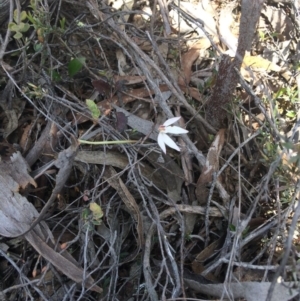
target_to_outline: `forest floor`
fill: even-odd
[[[224,106],[211,107],[210,98],[214,93],[223,98],[220,86],[220,63],[225,56],[231,61],[235,57],[239,43],[243,6],[248,1],[171,1],[115,1],[105,4],[92,0],[32,1],[10,12],[10,22],[4,21],[0,31],[0,272],[0,300],[139,300],[298,300],[299,280],[299,185],[300,117],[299,28],[300,22],[298,1],[267,1],[262,6],[249,51],[245,55],[233,93]],[[220,127],[207,113],[221,107],[226,117]]]

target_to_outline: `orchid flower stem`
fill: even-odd
[[[78,141],[80,144],[84,144],[99,145],[104,145],[109,144],[107,145],[115,144],[119,144],[134,143],[139,141],[133,140],[125,140],[109,141],[89,141],[78,139]]]

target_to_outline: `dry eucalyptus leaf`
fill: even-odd
[[[224,237],[221,237],[209,245],[199,253],[193,261],[192,264],[192,269],[195,274],[201,274],[205,269],[205,261],[209,259],[212,255],[216,254],[220,249],[222,245],[223,242],[224,244]],[[210,278],[208,277],[206,276],[206,278]],[[212,276],[212,275],[213,274],[209,275]]]
[[[27,201],[27,199],[18,193],[19,188],[19,184],[13,180],[13,179],[7,172],[7,168],[3,169],[3,166],[1,162],[0,171],[0,235],[7,237],[15,237],[22,234],[25,230],[30,228],[31,222],[39,215],[37,211],[33,205]]]
[[[110,150],[105,152],[101,151],[79,151],[75,157],[75,161],[78,161],[90,164],[99,164],[116,167],[123,170],[128,167],[129,163],[127,156]],[[165,189],[166,188],[164,184],[163,178],[158,171],[154,169],[150,166],[144,162],[144,163],[139,166],[139,168],[143,176],[144,176],[151,182],[156,186],[161,189]]]
[[[149,135],[149,139],[150,138],[154,140],[157,140],[158,132],[156,129],[154,132],[154,126],[153,122],[140,118],[121,108],[113,105],[117,112],[122,112],[126,116],[128,124],[130,127],[145,135]]]
[[[184,279],[185,284],[196,292],[201,293],[207,294],[219,298],[224,297],[223,293],[225,293],[225,297],[227,297],[226,292],[230,292],[230,297],[235,299],[240,298],[244,298],[248,301],[266,300],[267,294],[271,283],[265,282],[249,282],[231,283],[225,286],[223,283],[217,284],[203,284],[193,280],[188,279]],[[296,284],[294,283],[284,283],[275,285],[275,290],[271,301],[288,301],[299,294],[297,289],[289,288]]]
[[[19,152],[11,156],[11,162],[0,162],[0,235],[7,237],[16,237],[23,234],[25,231],[29,230],[33,221],[39,217],[39,214],[33,205],[24,197],[18,193],[20,185],[25,188],[29,182],[36,186],[35,182],[28,173],[28,167],[26,162]],[[73,257],[69,253],[65,252],[61,254],[53,249],[54,245],[50,246],[53,237],[48,227],[44,222],[42,228],[39,224],[30,232],[24,235],[27,241],[47,260],[68,277],[78,283],[85,281],[85,286],[100,293],[102,289],[95,285],[92,277],[86,277],[83,271],[77,264]],[[51,239],[48,246],[45,242],[49,235]]]
[[[87,272],[84,272],[83,270],[71,255],[67,252],[60,253],[61,250],[55,251],[53,248],[56,246],[50,246],[47,244],[45,242],[46,237],[42,238],[34,232],[30,232],[24,236],[28,241],[41,255],[60,271],[68,277],[77,283],[84,283],[85,287],[91,290],[99,293],[103,292],[102,288],[94,284],[94,279],[90,276],[86,276]]]
[[[11,162],[1,162],[0,165],[0,235],[8,237],[15,237],[21,235],[30,228],[32,221],[36,219],[39,215],[37,211],[33,205],[27,201],[27,199],[18,193],[20,187],[25,188],[30,183],[36,187],[36,183],[30,176],[28,173],[28,166],[25,160],[18,151],[11,158]],[[41,234],[42,232],[39,226],[37,226],[36,231]]]
[[[93,80],[92,83],[93,87],[98,91],[100,95],[110,96],[110,95],[112,91],[112,87],[110,83],[109,84],[108,79],[96,79],[98,80]]]
[[[274,63],[258,55],[259,56],[251,56],[251,55],[247,53],[244,58],[242,67],[250,67],[254,69],[257,69],[265,71],[272,71],[279,72],[281,71],[281,67]]]
[[[20,153],[21,152],[16,152],[11,156],[10,161],[0,163],[0,169],[12,178],[15,182],[19,184],[22,189],[25,189],[28,184],[32,184],[35,188],[37,185],[33,178],[27,173],[30,169],[27,163]]]
[[[127,118],[123,112],[116,112],[116,130],[121,133],[127,129]]]
[[[188,89],[189,90],[193,88],[187,86],[190,82],[191,77],[192,73],[192,66],[199,56],[201,52],[201,50],[205,50],[211,46],[211,45],[210,41],[206,38],[201,38],[195,43],[194,43],[186,53],[182,55],[181,62],[182,70],[182,74],[178,79],[178,83],[180,87],[185,93],[188,93]],[[181,85],[184,87],[188,87],[186,92],[183,90],[185,89],[181,87]],[[191,96],[195,96],[191,94],[194,92],[190,92]],[[195,98],[198,100],[199,97]],[[197,90],[199,94],[199,90],[197,89]]]
[[[179,13],[177,9],[172,9],[169,13],[170,24],[173,30],[182,34],[185,34],[190,32],[196,30],[196,25],[186,22]]]
[[[283,7],[277,8],[276,8],[272,6],[266,6],[262,11],[262,12],[268,19],[272,26],[274,31],[278,34],[278,38],[282,41],[288,39],[290,39],[291,32],[295,31],[295,27],[292,22],[289,16],[287,16],[285,12]]]
[[[192,46],[190,50],[183,55],[182,56],[181,62],[182,68],[182,76],[179,77],[178,80],[179,85],[187,86],[189,84],[192,72],[192,66],[195,60],[198,58],[200,49],[199,50],[199,45],[197,48],[197,44],[196,44]]]
[[[183,2],[181,1],[179,6],[179,0],[178,2],[177,0],[173,2],[180,7],[181,11],[182,10],[189,15],[194,18],[199,22],[203,24],[204,24],[204,28],[206,32],[207,32],[213,36],[217,36],[217,30],[216,23],[214,19],[214,11],[210,9],[208,9],[208,11],[205,10],[201,3],[194,4],[194,3],[187,2]],[[197,25],[195,29],[197,32],[199,37],[205,37],[206,35],[204,31],[200,28]],[[178,27],[178,23],[177,21],[177,25],[175,21],[176,20],[176,16],[174,16],[173,22],[175,22],[174,25]],[[184,21],[182,24],[184,25]],[[208,5],[207,7],[204,8],[208,8]]]

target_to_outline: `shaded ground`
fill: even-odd
[[[215,121],[208,117],[210,97],[215,90],[222,53],[226,52],[230,61],[235,54],[242,7],[231,2],[172,3],[167,9],[163,4],[114,2],[107,5],[90,0],[86,2],[74,1],[25,3],[1,29],[0,72],[0,152],[2,161],[0,165],[0,269],[1,299],[6,300],[177,300],[181,298],[199,300],[232,299],[265,300],[270,283],[280,277],[290,285],[298,281],[299,154],[298,35],[297,3],[282,5],[269,1],[263,6],[250,51],[245,55],[238,84],[229,103],[221,108],[226,109],[226,124],[214,129]],[[166,155],[157,144],[159,126],[174,116],[182,116],[176,125],[189,131],[187,135],[171,136],[182,151],[167,147]],[[291,290],[280,287],[271,300],[289,300]],[[38,223],[33,230],[26,233],[37,219]],[[7,28],[12,30],[6,41]]]

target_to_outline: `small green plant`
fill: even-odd
[[[44,10],[39,8],[38,3],[40,1],[37,1],[31,0],[29,6],[32,10],[32,12],[27,12],[27,17],[29,21],[32,25],[36,31],[38,40],[41,44],[44,43],[44,40],[47,34],[52,33],[58,32],[60,34],[65,32],[66,22],[66,20],[64,16],[59,22],[59,27],[55,28],[50,25],[50,22],[47,14]]]
[[[259,37],[262,42],[266,40],[267,39],[264,31],[260,31],[259,29],[258,33]]]
[[[293,197],[294,191],[293,189],[289,188],[285,190],[283,190],[280,194],[280,203],[283,205],[288,204],[286,205],[290,204],[291,201]]]
[[[20,39],[23,37],[23,33],[27,32],[29,30],[30,26],[29,24],[24,22],[28,17],[27,13],[24,11],[21,12],[19,16],[17,9],[14,12],[14,22],[10,22],[8,25],[8,28],[12,31],[16,32],[13,37],[16,39]]]
[[[89,208],[84,208],[84,209],[81,214],[82,221],[83,225],[83,229],[86,231],[91,231],[95,228],[94,227],[91,222],[91,213],[90,215],[91,211],[90,212]]]
[[[283,87],[278,90],[274,95],[274,110],[276,109],[273,114],[277,114],[279,113],[282,118],[285,117],[287,123],[288,122],[294,121],[297,115],[297,110],[295,107],[295,103],[299,102],[298,101],[298,89],[296,86],[292,87],[288,86],[289,87]],[[278,115],[273,115],[276,116]]]
[[[231,224],[229,224],[229,230],[232,232],[236,232],[236,228],[235,225]]]
[[[189,242],[190,241],[192,240],[191,234],[185,234],[185,240]]]
[[[51,77],[52,80],[57,82],[61,80],[62,79],[59,73],[55,70],[49,70],[49,75],[50,73]]]
[[[28,87],[25,88],[25,93],[29,95],[28,96],[35,98],[42,99],[44,96],[46,92],[41,86],[37,86],[31,83],[28,83]]]
[[[286,112],[286,116],[292,119],[296,118],[297,115],[295,111],[293,110],[287,110]]]
[[[90,208],[89,208],[92,214],[92,221],[93,225],[100,225],[102,221],[103,213],[102,209],[99,205],[94,202],[91,202],[90,204]]]
[[[90,111],[93,118],[93,119],[97,120],[100,116],[100,111],[98,107],[93,100],[89,99],[86,99],[86,103],[88,108]]]
[[[275,100],[280,99],[287,100],[285,101],[290,101],[293,103],[297,101],[298,101],[298,90],[296,86],[292,87],[288,86],[289,87],[284,87],[280,88],[274,96],[274,98]]]
[[[92,202],[89,204],[89,208],[86,208],[83,210],[81,215],[84,226],[84,229],[87,231],[93,231],[95,225],[101,225],[102,221],[103,213],[102,209],[99,205],[94,202]]]
[[[75,58],[71,59],[71,60],[68,65],[68,72],[70,77],[72,77],[76,74],[81,70],[85,63],[86,59],[85,57],[77,57],[79,58]]]
[[[64,16],[59,22],[60,24],[60,28],[62,31],[63,33],[65,30],[66,20]]]

